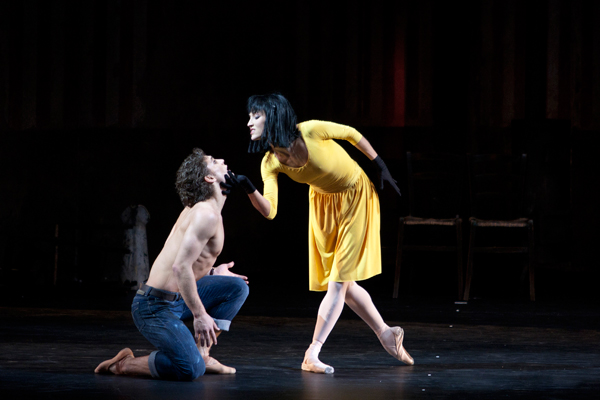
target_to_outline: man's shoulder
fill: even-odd
[[[207,227],[211,225],[215,225],[221,221],[222,217],[220,213],[215,208],[208,204],[204,202],[198,202],[192,207],[188,216],[190,223],[196,227]]]
[[[215,209],[212,205],[207,203],[207,202],[202,201],[197,203],[191,208],[191,215],[214,216],[220,216],[221,215],[219,211]]]

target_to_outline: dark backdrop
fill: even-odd
[[[509,154],[527,151],[531,163],[529,189],[536,226],[539,298],[595,296],[592,284],[597,263],[595,255],[598,193],[596,173],[599,162],[592,144],[600,127],[600,29],[593,19],[599,17],[600,5],[578,0],[531,1],[489,0],[455,3],[432,1],[347,1],[342,8],[324,1],[254,2],[249,3],[131,0],[13,0],[0,3],[0,283],[4,288],[52,287],[56,269],[57,286],[116,285],[120,263],[120,214],[130,204],[142,204],[149,210],[148,239],[150,260],[157,255],[181,207],[174,191],[174,175],[179,164],[195,145],[226,161],[231,169],[247,175],[260,187],[260,156],[247,154],[245,99],[252,94],[279,91],[288,96],[301,119],[328,119],[357,127],[385,159],[405,194],[405,151],[449,151],[461,154],[488,152]],[[254,292],[307,297],[307,188],[281,176],[280,209],[276,219],[268,222],[252,209],[244,194],[234,193],[225,207],[226,244],[220,261],[236,260],[236,270],[252,277]],[[372,291],[391,294],[397,218],[407,212],[407,201],[385,190],[381,195],[384,274],[368,283]],[[454,296],[453,259],[429,255],[413,259],[412,293]],[[367,159],[349,145],[345,146],[370,175],[374,172]],[[501,292],[505,281],[490,280],[488,287]],[[502,264],[488,273],[505,275]],[[495,262],[512,265],[512,259]]]

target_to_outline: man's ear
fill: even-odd
[[[214,183],[216,180],[216,178],[214,176],[210,175],[206,175],[204,178],[206,182],[210,183]]]

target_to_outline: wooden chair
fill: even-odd
[[[526,154],[515,156],[509,156],[492,154],[470,156],[468,160],[470,200],[471,205],[470,232],[466,279],[463,300],[468,301],[473,274],[473,261],[475,253],[528,253],[529,287],[531,301],[535,301],[534,246],[534,229],[533,220],[525,216],[526,211],[525,202]],[[527,230],[527,243],[523,246],[476,246],[477,231],[481,228],[518,228]]]
[[[462,220],[459,216],[462,196],[464,176],[465,176],[464,156],[442,153],[415,153],[407,152],[407,167],[409,215],[399,219],[396,265],[393,298],[398,297],[403,251],[448,251],[456,253],[458,286],[458,299],[462,298],[463,291],[462,230]],[[456,245],[435,245],[431,244],[423,245],[405,244],[405,226],[448,227],[453,227],[456,235]]]

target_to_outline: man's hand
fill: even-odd
[[[218,330],[218,327],[211,316],[205,312],[198,318],[194,318],[193,324],[194,330],[194,336],[196,343],[203,347],[207,347],[213,344],[217,345],[217,339],[216,335],[215,330]]]
[[[228,262],[230,263],[222,264],[214,268],[214,274],[212,275],[218,275],[236,277],[243,279],[248,285],[249,283],[248,278],[245,276],[236,274],[231,272],[232,271],[228,270],[234,266],[234,262]]]

